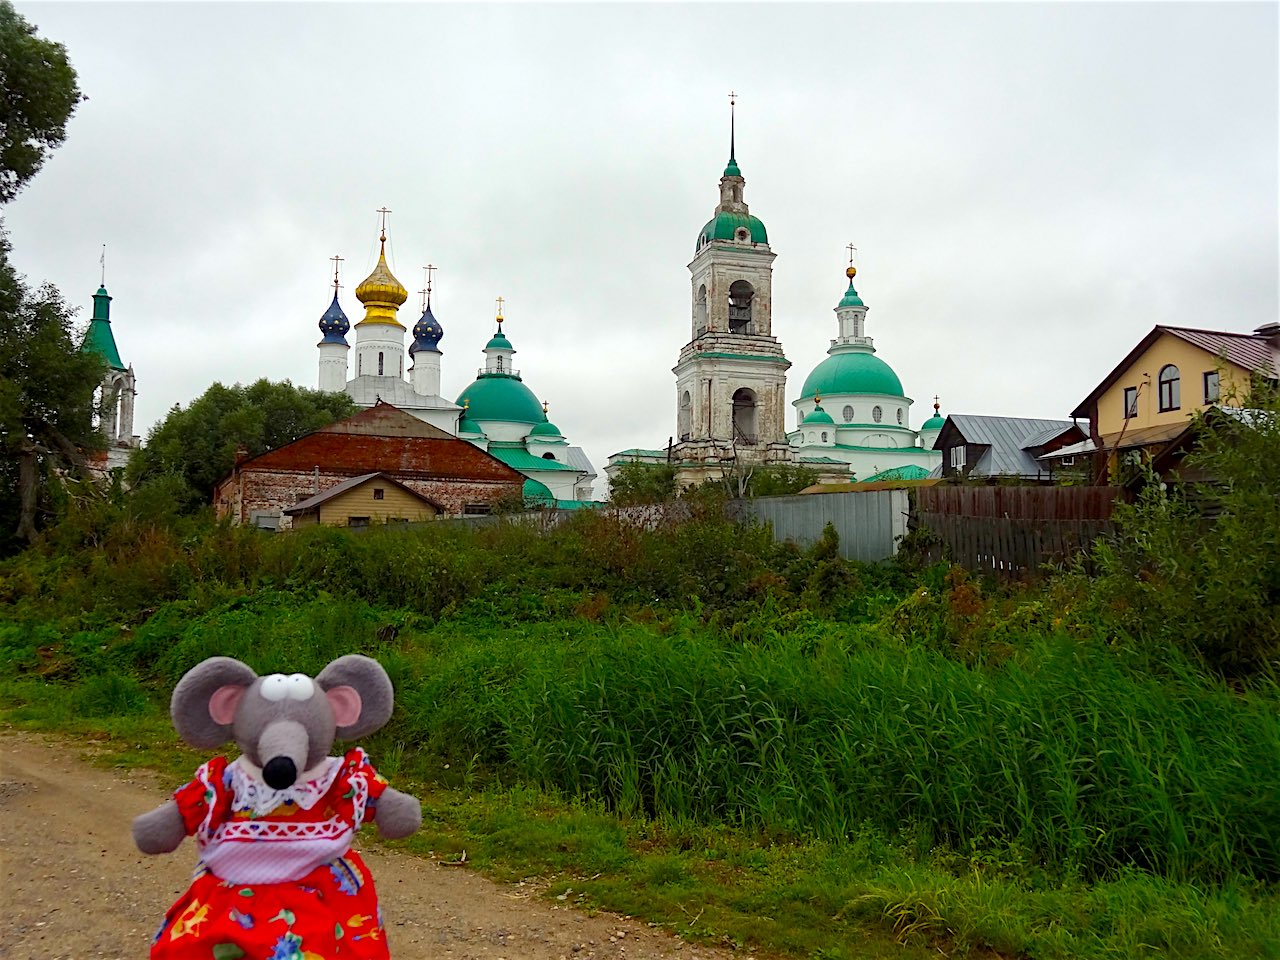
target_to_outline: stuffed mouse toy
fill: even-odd
[[[359,747],[341,756],[328,756],[335,739],[353,740],[379,729],[391,716],[394,690],[383,668],[369,657],[350,655],[333,660],[315,679],[303,674],[258,676],[247,665],[225,656],[205,660],[184,675],[172,694],[171,715],[180,737],[193,747],[209,749],[234,739],[242,754],[230,763],[222,756],[210,760],[164,805],[135,819],[132,832],[138,849],[149,854],[173,852],[188,834],[196,837],[199,859],[193,883],[168,912],[150,950],[153,960],[205,958],[216,960],[329,960],[389,958],[381,915],[370,873],[350,844],[362,821],[373,820],[384,838],[400,838],[412,834],[422,823],[419,800],[389,787]]]

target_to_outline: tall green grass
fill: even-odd
[[[186,669],[210,655],[236,655],[260,670],[316,670],[340,654],[357,650],[381,657],[397,684],[398,714],[379,738],[384,749],[404,750],[405,763],[428,775],[522,781],[601,803],[623,815],[666,822],[737,825],[773,839],[847,839],[867,823],[887,832],[910,830],[924,848],[941,845],[976,855],[996,850],[1025,867],[1095,879],[1127,866],[1148,869],[1177,880],[1219,881],[1242,874],[1266,881],[1280,878],[1280,834],[1275,829],[1280,789],[1280,697],[1272,686],[1235,693],[1171,659],[1160,677],[1149,676],[1104,645],[1048,634],[996,668],[966,665],[929,646],[887,639],[877,628],[793,615],[744,624],[754,642],[735,642],[691,616],[600,625],[576,618],[493,626],[465,618],[440,621],[321,593],[304,602],[287,592],[266,591],[202,613],[171,603],[134,631],[79,632],[66,640],[75,669],[57,677],[94,684],[93,700],[136,710],[139,680],[166,691]],[[11,625],[0,634],[19,672],[35,672],[49,633]]]

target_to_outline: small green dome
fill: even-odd
[[[940,415],[935,413],[935,415],[931,417],[922,424],[921,428],[921,432],[928,431],[940,431],[945,424],[945,418]]]
[[[901,382],[890,366],[870,352],[850,351],[830,355],[813,370],[804,383],[801,394],[802,399],[818,395],[878,394],[900,397],[904,395]]]
[[[740,169],[736,163],[736,159],[731,156],[725,169],[723,176],[741,177],[742,175]]]
[[[513,350],[512,344],[500,330],[486,343],[485,349],[498,349]]]
[[[463,391],[456,401],[460,406],[468,406],[468,418],[477,421],[501,421],[537,424],[545,419],[541,405],[531,390],[519,380],[511,376],[486,374],[479,377]]]
[[[556,439],[560,439],[564,436],[555,425],[545,419],[543,422],[538,424],[530,431],[529,436],[546,437]]]
[[[484,433],[474,421],[465,413],[459,418],[457,432],[459,436],[476,436],[483,437]]]
[[[545,484],[532,478],[528,478],[523,484],[522,491],[523,498],[526,505],[554,505],[555,497]]]
[[[825,425],[834,425],[834,419],[818,404],[812,412],[803,419],[802,425],[818,424]]]
[[[847,290],[837,307],[865,307],[864,303],[860,298],[855,289],[851,279]]]
[[[734,240],[738,228],[745,228],[748,232],[751,243],[768,244],[767,232],[764,225],[759,219],[751,215],[732,213],[725,211],[718,214],[704,226],[697,240],[695,251],[699,250],[712,240]]]

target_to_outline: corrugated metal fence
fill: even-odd
[[[906,533],[909,504],[908,494],[903,490],[872,491],[762,498],[739,502],[743,517],[771,524],[776,539],[807,546],[819,540],[826,524],[830,521],[839,535],[839,552],[844,558],[868,562],[887,560],[896,552],[898,539]]]
[[[1124,493],[1116,487],[959,486],[936,486],[915,490],[915,525],[927,528],[939,537],[940,542],[933,550],[939,560],[944,556],[973,571],[1014,578],[1037,570],[1045,563],[1063,561],[1087,548],[1097,537],[1112,531],[1111,512]]]

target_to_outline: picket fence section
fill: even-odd
[[[916,489],[913,527],[924,527],[937,536],[939,542],[931,548],[935,559],[947,558],[975,572],[987,573],[1006,578],[1023,577],[1036,573],[1044,564],[1065,562],[1112,530],[1111,514],[1123,491],[1114,487],[1076,487],[998,486],[984,487],[938,486]]]

